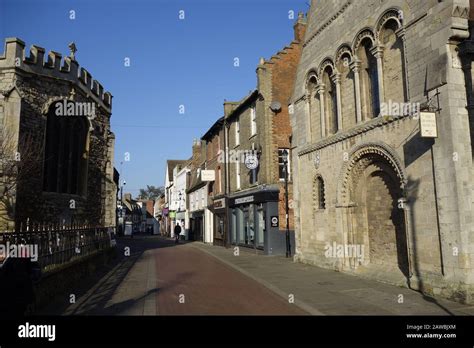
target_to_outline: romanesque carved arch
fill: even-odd
[[[328,57],[324,59],[320,65],[318,70],[319,72],[319,76],[322,77],[324,73],[325,70],[329,67],[331,68],[332,72],[333,73],[337,72],[337,71],[334,64],[332,59]]]
[[[317,173],[313,178],[312,187],[312,193],[313,203],[312,201],[313,212],[315,212],[326,209],[326,200],[327,202],[326,195],[325,183],[324,179],[321,174]]]
[[[336,52],[335,59],[335,63],[337,67],[338,64],[344,56],[348,56],[349,58],[349,62],[350,64],[353,60],[353,54],[352,49],[349,44],[344,44],[340,46]]]
[[[381,33],[384,27],[388,21],[393,20],[397,23],[398,29],[401,29],[403,26],[403,13],[400,9],[394,8],[393,8],[384,12],[377,22],[375,34],[377,39],[381,37]]]
[[[314,87],[320,83],[319,78],[317,72],[313,69],[312,69],[307,73],[306,77],[305,90],[307,96],[312,87]]]
[[[355,56],[359,47],[363,40],[367,38],[371,40],[373,46],[375,46],[377,41],[374,33],[372,29],[370,28],[364,28],[357,34],[352,45],[352,50]]]
[[[359,145],[352,149],[349,155],[348,161],[345,161],[343,165],[338,179],[337,202],[337,206],[345,206],[350,205],[354,187],[353,180],[353,174],[357,174],[358,170],[363,171],[365,165],[359,166],[366,158],[371,156],[383,160],[387,166],[391,167],[396,175],[401,184],[402,189],[406,186],[407,178],[402,162],[394,150],[389,146],[381,142],[372,142]]]

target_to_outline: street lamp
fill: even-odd
[[[288,180],[288,164],[289,150],[284,149],[283,152],[282,157],[284,166],[283,168],[284,172],[285,186],[285,200],[286,222],[286,258],[291,257],[291,244],[290,240],[289,223],[289,203]]]
[[[126,181],[124,180],[122,181],[121,190],[121,197],[122,211],[123,209],[123,189],[126,184]]]

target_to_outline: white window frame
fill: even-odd
[[[240,189],[241,187],[241,179],[240,174],[241,176],[240,169],[240,161],[236,161],[235,167],[236,169],[236,189]]]
[[[257,134],[257,128],[256,113],[256,109],[255,105],[252,105],[250,109],[250,113],[251,129],[251,136],[253,136]]]
[[[235,123],[235,146],[239,146],[240,144],[240,121],[238,118]]]
[[[222,193],[222,176],[221,169],[219,166],[218,171],[218,177],[219,183],[218,190],[219,188],[219,193]]]

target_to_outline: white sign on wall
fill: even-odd
[[[213,170],[201,170],[201,180],[205,182],[211,181],[215,181],[215,171]]]
[[[254,201],[254,196],[247,196],[249,197],[239,198],[235,199],[235,204],[239,204],[250,203]]]
[[[420,125],[421,137],[426,138],[436,138],[438,137],[437,126],[436,113],[432,112],[421,112],[420,115]]]

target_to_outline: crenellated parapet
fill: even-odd
[[[0,69],[5,69],[14,68],[22,70],[28,73],[66,80],[71,82],[80,87],[85,93],[95,100],[110,113],[112,105],[112,94],[109,92],[104,92],[104,89],[100,82],[94,79],[90,73],[84,68],[79,66],[78,62],[72,57],[67,56],[62,59],[62,54],[54,51],[50,51],[45,55],[46,52],[44,48],[34,45],[31,46],[29,56],[26,55],[25,48],[25,42],[18,38],[7,38],[5,41],[5,49],[3,55],[0,55]]]

